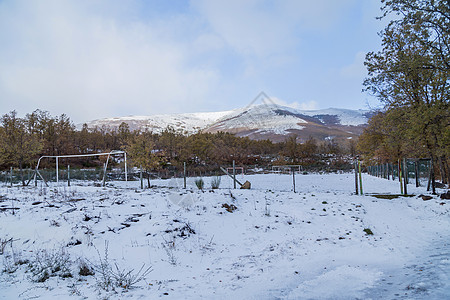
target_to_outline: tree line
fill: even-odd
[[[373,160],[380,163],[390,162],[395,163],[401,158],[431,158],[432,161],[444,183],[449,182],[450,132],[450,6],[449,0],[382,0],[382,18],[388,17],[392,19],[380,35],[382,39],[382,50],[366,54],[365,64],[369,73],[364,83],[366,91],[378,97],[383,104],[383,109],[369,121],[369,125],[359,139],[358,149],[364,156],[366,160]]]
[[[298,164],[305,166],[326,166],[330,160],[335,164],[343,163],[346,159],[355,149],[353,140],[348,144],[340,145],[332,141],[321,142],[311,138],[301,144],[296,136],[288,136],[285,142],[275,143],[269,140],[252,140],[247,137],[238,137],[230,133],[221,132],[215,133],[208,133],[198,132],[187,136],[169,127],[160,133],[138,130],[131,130],[127,124],[122,122],[118,128],[105,126],[90,128],[85,124],[78,130],[67,115],[51,116],[49,112],[41,110],[36,110],[20,118],[15,110],[3,115],[0,120],[0,168],[4,170],[11,167],[35,167],[39,157],[46,155],[51,156],[73,154],[88,154],[106,152],[114,150],[125,150],[128,154],[133,165],[149,171],[167,168],[181,168],[185,162],[192,168],[203,170],[218,169],[219,166],[231,165],[233,160],[240,165]],[[70,159],[71,167],[98,167],[103,165],[104,159],[96,157]],[[54,167],[54,160],[41,162],[43,167]]]

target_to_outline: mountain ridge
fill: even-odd
[[[294,134],[298,136],[300,140],[313,137],[319,140],[336,139],[349,139],[359,136],[373,113],[368,110],[357,110],[333,108],[314,110],[302,110],[274,104],[261,104],[229,111],[171,114],[159,114],[147,116],[130,116],[98,119],[86,123],[89,128],[101,127],[118,128],[122,122],[128,123],[130,130],[148,130],[155,133],[159,133],[170,127],[179,132],[189,135],[200,131],[213,133],[221,131],[232,133],[236,135],[253,139],[267,139],[277,142],[285,140],[287,136]]]

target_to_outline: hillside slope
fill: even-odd
[[[215,133],[220,131],[233,133],[239,136],[255,139],[269,139],[276,142],[285,140],[287,136],[294,134],[301,140],[313,137],[319,140],[334,139],[347,139],[355,137],[361,134],[371,115],[369,110],[354,110],[334,108],[319,110],[299,110],[288,107],[270,104],[261,104],[229,111],[200,113],[170,114],[146,116],[134,116],[99,119],[87,123],[89,128],[106,126],[112,128],[118,128],[122,122],[127,123],[131,130],[147,130],[158,133],[169,127],[184,134],[192,134],[199,131]]]

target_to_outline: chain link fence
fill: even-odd
[[[422,186],[426,184],[430,180],[431,164],[431,159],[405,159],[396,164],[387,163],[383,164],[379,164],[368,166],[366,168],[369,175],[392,180],[398,180],[400,174],[405,177],[407,184],[414,183],[418,186]]]

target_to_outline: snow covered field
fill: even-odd
[[[205,178],[205,192],[194,189],[193,179],[188,180],[189,191],[181,190],[182,180],[151,181],[155,188],[140,191],[138,182],[113,182],[106,188],[94,186],[92,182],[79,182],[72,186],[32,187],[0,187],[0,295],[0,299],[68,298],[79,299],[156,299],[334,299],[450,299],[450,201],[436,197],[426,202],[419,197],[402,197],[390,200],[354,195],[354,174],[296,175],[296,193],[292,192],[292,175],[267,174],[239,177],[252,183],[252,190],[233,190],[231,180],[223,176],[220,190],[209,190],[210,178]],[[399,193],[399,183],[364,175],[364,193]],[[426,193],[424,187],[418,188],[408,185],[408,192],[418,195]],[[152,271],[145,275],[148,266]]]

